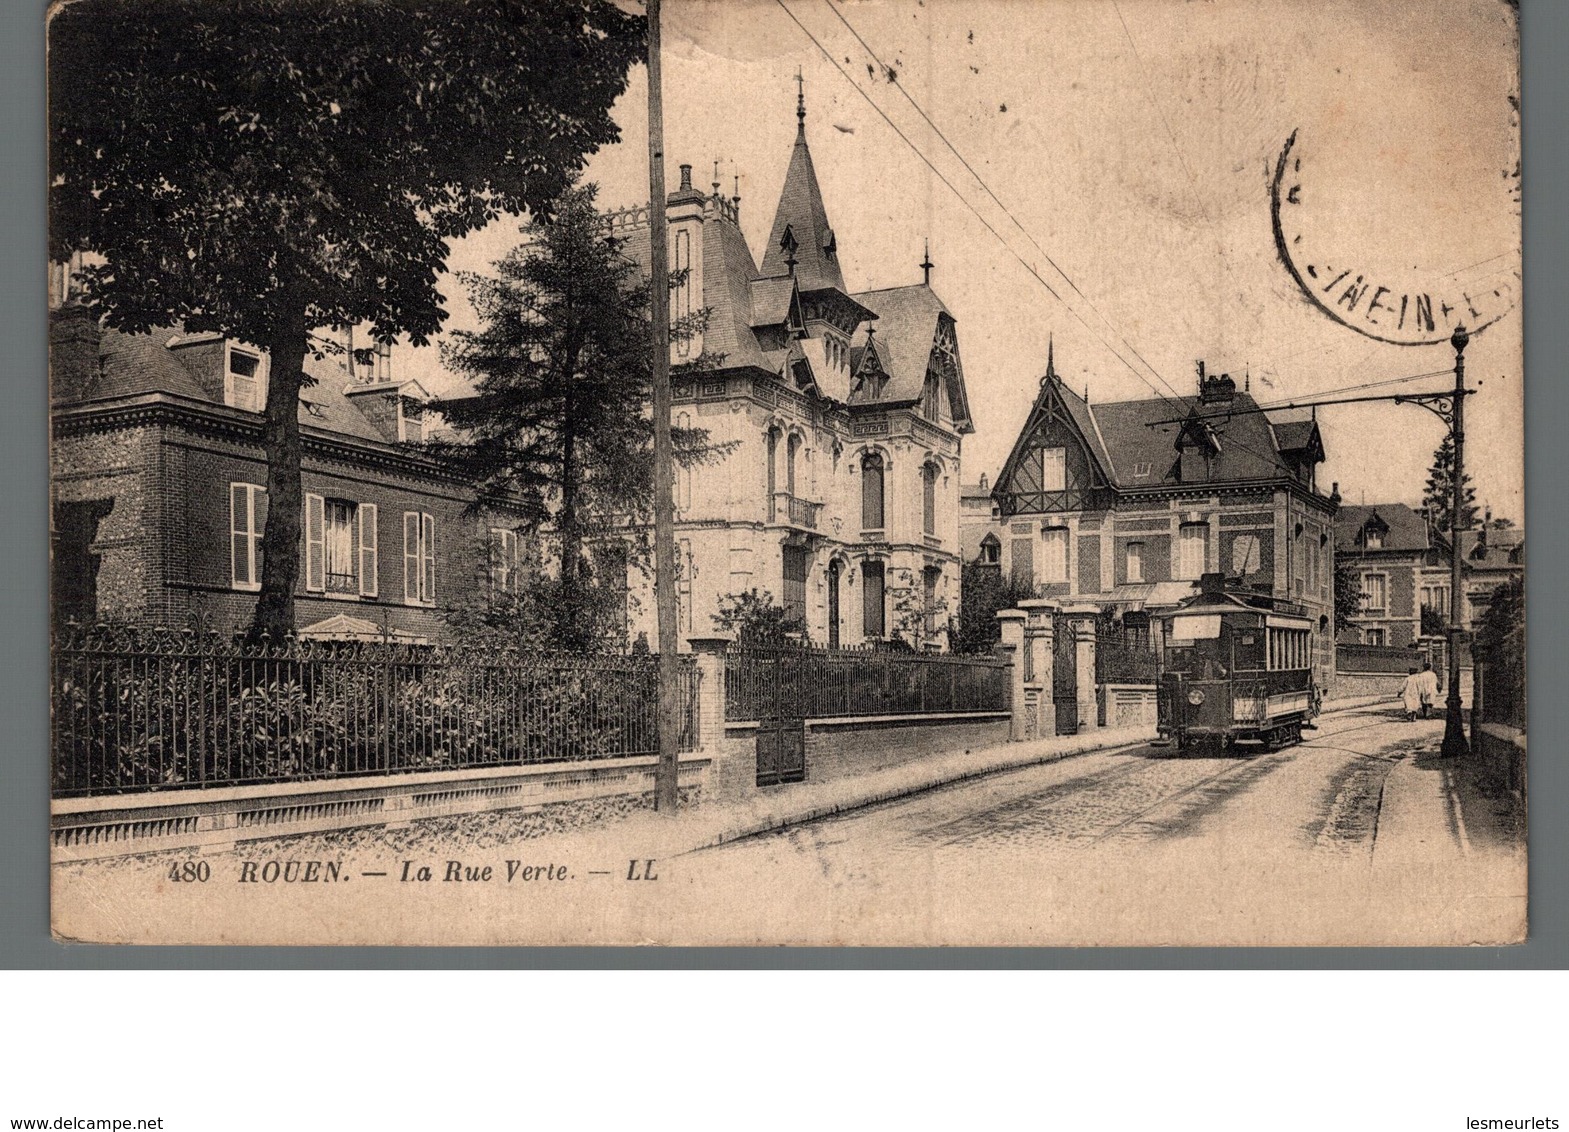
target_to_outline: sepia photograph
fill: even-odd
[[[50,911],[56,940],[117,945],[1441,946],[1523,944],[1528,934],[1520,12],[1507,0],[63,0],[48,10],[50,727]]]

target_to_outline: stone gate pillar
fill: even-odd
[[[1100,610],[1091,604],[1066,607],[1063,611],[1070,616],[1075,645],[1076,695],[1079,732],[1089,731],[1098,728],[1098,699],[1096,677],[1096,625]]]
[[[1027,614],[1026,643],[1030,650],[1032,672],[1038,689],[1034,716],[1035,724],[1035,737],[1048,738],[1056,735],[1056,713],[1054,697],[1054,650],[1055,616],[1059,604],[1054,600],[1036,598],[1023,600],[1018,605]]]
[[[995,649],[998,656],[1010,662],[1010,697],[1011,709],[1010,740],[1022,741],[1031,737],[1030,708],[1027,704],[1025,630],[1027,615],[1021,610],[1008,609],[996,612],[1001,638]]]
[[[712,754],[720,750],[724,733],[725,711],[725,651],[732,642],[727,637],[688,637],[688,642],[695,657],[698,676],[696,749]]]

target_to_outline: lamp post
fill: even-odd
[[[678,804],[680,717],[678,678],[675,575],[673,456],[669,370],[669,284],[662,103],[661,0],[647,0],[650,205],[650,250],[652,354],[652,393],[655,595],[658,653],[657,706],[658,756],[655,771],[655,810],[673,816]]]
[[[1457,326],[1451,338],[1455,354],[1455,383],[1452,406],[1451,435],[1453,439],[1452,492],[1452,512],[1450,526],[1451,578],[1450,611],[1448,631],[1448,688],[1446,700],[1446,722],[1441,754],[1445,757],[1466,757],[1470,753],[1464,730],[1459,682],[1460,676],[1459,649],[1463,638],[1462,621],[1463,615],[1462,570],[1460,538],[1463,511],[1464,473],[1463,457],[1464,447],[1464,352],[1470,338],[1463,324]]]

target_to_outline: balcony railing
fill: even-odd
[[[784,523],[807,530],[817,530],[822,504],[799,497],[787,492],[774,492],[770,514],[770,521]]]

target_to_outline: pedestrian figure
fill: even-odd
[[[1439,682],[1436,674],[1432,669],[1431,663],[1424,661],[1421,673],[1417,676],[1420,683],[1420,708],[1422,719],[1430,718],[1431,709],[1436,704],[1439,690]]]
[[[1422,683],[1416,667],[1409,667],[1408,676],[1402,688],[1401,695],[1407,721],[1415,721],[1422,702]]]

